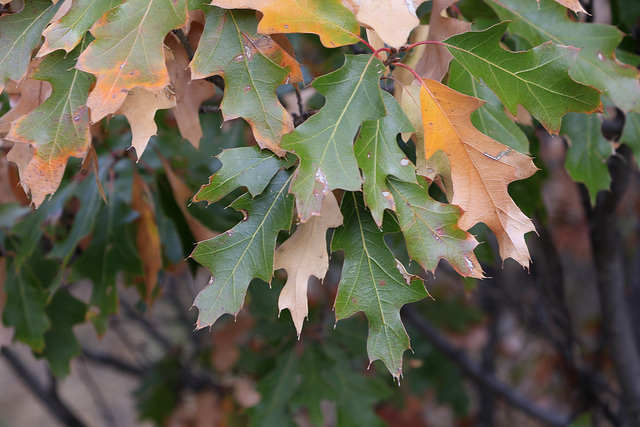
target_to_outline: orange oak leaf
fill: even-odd
[[[259,10],[264,15],[258,26],[258,32],[263,34],[284,33],[311,33],[319,35],[323,45],[327,47],[334,47],[358,43],[359,26],[353,13],[338,0],[213,0],[211,4],[227,9],[252,9]]]
[[[104,14],[93,26],[90,30],[95,39],[80,56],[76,68],[95,75],[97,82],[87,101],[87,105],[91,110],[91,121],[97,122],[108,114],[113,113],[122,105],[131,89],[138,86],[156,94],[161,94],[170,81],[165,62],[165,52],[163,48],[163,42],[167,33],[172,30],[186,25],[188,16],[186,0],[129,0]]]
[[[147,304],[151,304],[151,296],[157,284],[158,278],[158,272],[162,267],[162,260],[161,245],[158,227],[155,217],[155,211],[153,199],[150,189],[134,168],[133,182],[132,187],[132,197],[131,208],[140,214],[136,221],[138,228],[136,239],[136,244],[143,267],[146,294],[145,297]]]
[[[330,191],[325,198],[319,215],[311,217],[307,222],[299,224],[293,235],[276,250],[274,261],[274,270],[284,268],[287,272],[287,281],[280,294],[278,304],[280,310],[289,309],[299,337],[300,336],[304,320],[308,315],[307,294],[308,281],[312,275],[322,280],[329,267],[328,251],[326,245],[326,233],[328,229],[340,226],[343,222],[343,218],[334,195]]]
[[[429,34],[427,40],[432,41],[442,41],[454,35],[471,30],[471,23],[460,20],[443,16],[443,11],[458,0],[434,0],[429,25]],[[448,72],[450,62],[453,57],[444,46],[434,44],[430,44],[425,46],[423,53],[415,68],[416,72],[423,78],[436,80],[440,81]]]
[[[176,106],[176,100],[174,95],[169,91],[164,91],[159,94],[155,94],[137,86],[131,90],[121,106],[115,114],[125,115],[131,127],[132,135],[132,146],[135,150],[139,159],[146,147],[150,137],[156,134],[157,130],[157,126],[154,118],[157,110],[173,108]]]
[[[182,45],[173,35],[166,38],[166,44],[173,53],[173,61],[168,61],[167,66],[176,100],[176,107],[172,109],[181,135],[191,143],[195,148],[199,148],[199,142],[203,135],[198,112],[202,102],[214,96],[216,92],[215,84],[205,80],[191,80],[191,72],[189,66],[190,58]],[[201,24],[193,22],[188,36],[193,48],[199,38],[203,28]]]
[[[450,167],[453,193],[452,204],[460,206],[464,211],[459,221],[460,228],[467,230],[477,223],[483,222],[493,231],[499,242],[500,254],[503,259],[512,258],[525,267],[528,267],[530,259],[524,236],[528,232],[536,230],[531,220],[524,215],[511,198],[507,190],[510,182],[527,178],[535,173],[537,169],[530,157],[513,150],[481,133],[470,122],[470,114],[485,102],[459,93],[433,80],[425,80],[420,90],[420,101],[425,144],[425,158],[429,159],[439,150],[446,154]],[[434,169],[442,169],[440,165],[433,164]]]

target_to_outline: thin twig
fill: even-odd
[[[12,350],[5,346],[0,349],[0,352],[29,389],[33,392],[54,416],[62,423],[67,426],[76,427],[81,427],[85,425],[58,396],[55,388],[45,387],[23,363],[18,355]]]
[[[102,415],[105,425],[112,426],[116,426],[117,422],[113,413],[110,409],[107,400],[94,380],[90,371],[85,364],[87,360],[82,360],[77,366],[80,371],[79,376],[92,399]]]
[[[137,377],[142,377],[145,373],[143,369],[128,363],[111,355],[97,353],[87,349],[82,349],[83,356],[92,362],[113,368],[123,373]]]
[[[190,62],[191,61],[192,61],[195,54],[195,51],[194,51],[188,38],[181,29],[174,29],[173,32],[177,37],[182,44],[188,56]]]
[[[407,320],[433,345],[451,361],[458,366],[469,379],[482,384],[496,395],[503,398],[506,402],[524,413],[549,425],[560,427],[569,425],[571,421],[569,417],[560,415],[546,410],[538,406],[495,377],[485,372],[475,363],[470,359],[464,351],[457,348],[444,337],[426,320],[411,307],[405,306],[402,312]]]

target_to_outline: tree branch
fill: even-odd
[[[631,170],[631,153],[629,147],[621,146],[617,154],[609,158],[608,165],[612,180],[611,191],[599,193],[591,218],[591,236],[597,275],[597,282],[602,314],[602,324],[606,340],[609,344],[610,353],[622,393],[622,411],[624,426],[640,426],[640,355],[636,346],[634,328],[632,323],[626,296],[626,282],[622,249],[622,239],[617,224],[617,207],[627,186]]]
[[[71,410],[71,409],[60,400],[55,389],[51,387],[45,388],[35,376],[22,362],[19,357],[12,350],[5,346],[0,349],[0,352],[8,362],[16,373],[23,381],[28,388],[32,391],[55,417],[62,423],[67,426],[76,427],[81,427],[85,425]]]
[[[561,427],[569,425],[571,421],[569,417],[556,414],[539,407],[493,376],[485,372],[467,356],[464,351],[455,347],[412,307],[405,306],[402,312],[406,318],[421,334],[425,338],[441,352],[448,357],[448,359],[459,367],[465,375],[475,382],[481,384],[515,408],[519,409],[524,413],[549,425]]]

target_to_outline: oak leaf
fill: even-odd
[[[246,218],[230,230],[211,239],[198,243],[191,256],[195,260],[209,269],[212,274],[210,282],[196,297],[194,304],[200,311],[196,325],[197,329],[212,325],[220,316],[226,313],[236,315],[242,307],[249,282],[256,277],[269,282],[272,276],[276,239],[279,231],[290,227],[293,213],[293,199],[287,192],[291,179],[290,171],[280,170],[261,194],[253,199],[249,193],[244,194],[232,203],[231,207],[244,213]]]
[[[54,16],[51,23],[41,34],[46,38],[38,52],[37,57],[42,57],[58,49],[64,49],[67,53],[75,48],[87,31],[102,15],[122,2],[118,0],[74,0],[72,1],[64,1],[63,5],[68,5],[68,10],[58,19]]]
[[[422,299],[429,295],[421,281],[416,279],[406,284],[404,275],[396,268],[396,260],[384,240],[384,232],[379,229],[364,204],[361,193],[357,192],[349,192],[344,195],[341,205],[341,211],[344,217],[344,225],[335,230],[331,250],[344,250],[345,259],[334,307],[337,321],[346,318],[360,311],[365,313],[369,322],[369,332],[367,347],[370,362],[381,359],[395,379],[402,377],[402,356],[405,350],[409,348],[409,338],[400,319],[400,310],[404,304]]]
[[[158,109],[165,109],[174,108],[176,104],[175,96],[169,92],[162,92],[159,94],[155,94],[140,87],[136,87],[131,90],[121,106],[115,113],[126,117],[131,127],[132,137],[132,146],[135,150],[138,158],[142,155],[151,136],[155,135],[157,131],[157,126],[154,118]]]
[[[28,78],[30,79],[24,79],[18,83],[10,81],[5,88],[5,93],[9,94],[11,98],[18,97],[17,101],[7,113],[0,117],[0,136],[5,136],[9,131],[11,127],[11,123],[16,120],[25,115],[39,106],[51,95],[51,86],[49,82],[42,81]]]
[[[162,267],[162,255],[160,237],[157,223],[155,217],[155,208],[152,194],[148,186],[134,168],[133,181],[131,197],[131,207],[140,215],[136,220],[138,227],[136,238],[136,244],[143,267],[144,272],[145,292],[145,302],[150,305],[152,301],[151,297],[158,281],[158,273]]]
[[[0,16],[0,55],[0,93],[9,80],[20,81],[27,73],[32,51],[40,40],[42,31],[60,6],[61,2],[54,4],[49,0],[32,0],[27,2],[19,13]]]
[[[186,24],[188,16],[186,0],[129,0],[110,10],[95,23],[90,30],[95,39],[80,56],[76,68],[97,76],[97,82],[87,101],[87,105],[91,110],[91,121],[97,122],[108,114],[116,112],[127,98],[130,91],[139,86],[155,94],[161,94],[171,82],[166,68],[163,42],[167,33]]]
[[[510,113],[516,115],[518,103],[525,107],[549,131],[556,134],[559,130],[562,116],[569,112],[580,112],[591,113],[602,109],[597,89],[577,82],[570,77],[568,72],[578,54],[579,48],[558,45],[549,42],[524,52],[513,52],[503,49],[500,45],[500,40],[509,23],[503,22],[481,31],[471,31],[450,37],[444,42],[452,55],[477,79],[481,79],[500,99]]]
[[[84,158],[91,142],[89,119],[89,112],[85,104],[93,76],[72,68],[76,59],[73,53],[65,56],[61,51],[47,56],[36,68],[30,77],[51,83],[52,89],[51,96],[37,108],[13,122],[7,139],[16,142],[33,144],[34,156],[21,173],[21,182],[30,189],[33,203],[37,207],[43,202],[46,195],[55,192],[61,181],[68,160],[70,156]]]
[[[279,310],[289,309],[299,337],[300,336],[304,320],[308,315],[307,294],[307,288],[308,282],[312,275],[322,280],[329,267],[329,262],[326,244],[326,233],[328,229],[340,226],[343,218],[333,193],[329,193],[325,198],[319,215],[313,217],[305,223],[299,224],[293,235],[282,244],[275,252],[274,269],[285,269],[287,273],[287,280],[280,294],[278,304]]]
[[[269,36],[257,35],[255,13],[250,11],[226,10],[210,6],[205,11],[206,21],[204,32],[191,64],[192,79],[201,79],[213,75],[221,75],[225,82],[225,94],[220,106],[225,120],[230,120],[241,117],[250,124],[257,142],[263,148],[268,148],[282,157],[286,152],[277,146],[283,135],[293,130],[293,121],[276,96],[276,88],[283,84],[303,81],[299,65],[286,51]]]
[[[619,62],[616,57],[616,49],[624,37],[624,33],[614,26],[601,24],[577,22],[567,16],[566,10],[551,0],[541,0],[539,5],[521,0],[492,0],[488,2],[501,19],[510,20],[509,29],[519,34],[531,44],[536,45],[549,41],[561,45],[574,46],[580,49],[575,62],[569,71],[570,76],[579,82],[590,85],[605,92],[617,106],[626,111],[640,112],[640,72],[636,67]]]
[[[335,47],[357,43],[360,30],[355,17],[339,0],[213,0],[211,4],[227,9],[249,8],[261,11],[263,16],[258,27],[258,32],[263,34],[284,33],[311,33],[319,35],[323,45],[327,47]]]
[[[429,23],[429,31],[427,40],[432,41],[442,41],[454,35],[468,31],[472,28],[470,23],[458,19],[442,16],[443,12],[458,0],[434,0]],[[439,81],[448,73],[449,65],[453,57],[444,46],[436,44],[429,44],[424,47],[422,55],[415,67],[415,71],[423,78],[431,79]]]
[[[397,136],[399,132],[408,132],[413,131],[413,127],[391,94],[382,92],[387,115],[381,119],[364,122],[354,146],[354,151],[364,179],[363,187],[364,199],[377,225],[381,226],[385,209],[395,210],[395,201],[386,183],[386,177],[392,175],[407,182],[415,182],[415,168],[399,147],[397,143]]]
[[[510,182],[527,178],[535,173],[537,169],[530,158],[486,136],[474,128],[470,120],[470,114],[485,102],[457,92],[433,80],[425,80],[420,92],[420,97],[425,145],[424,157],[429,160],[435,152],[442,150],[447,156],[451,174],[453,198],[450,202],[461,207],[463,212],[459,222],[460,229],[467,230],[480,221],[485,223],[497,237],[500,248],[500,254],[503,259],[511,257],[527,268],[530,260],[524,236],[527,232],[535,231],[533,224],[519,209],[509,195],[507,189]]]
[[[346,55],[344,64],[340,69],[315,79],[312,86],[327,98],[323,108],[282,139],[281,147],[296,154],[300,159],[300,165],[295,172],[290,192],[296,195],[296,204],[299,218],[303,223],[320,211],[323,199],[328,192],[337,188],[356,191],[360,189],[362,181],[352,146],[354,138],[363,121],[379,119],[386,114],[379,84],[379,79],[385,68],[381,60],[368,55]]]
[[[405,43],[411,32],[420,22],[416,14],[417,3],[422,3],[422,1],[404,0],[347,0],[342,2],[355,14],[359,23],[368,28],[372,28],[387,45],[398,48]]]
[[[172,52],[174,59],[167,62],[167,67],[171,80],[176,101],[176,106],[172,110],[181,135],[191,143],[195,148],[199,148],[199,142],[203,135],[199,117],[199,109],[202,102],[209,99],[215,95],[216,89],[213,83],[203,80],[192,80],[189,65],[190,59],[184,47],[175,37],[169,36],[166,40],[166,44]],[[198,23],[192,23],[187,37],[193,48],[202,33],[202,26]]]

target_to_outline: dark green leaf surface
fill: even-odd
[[[604,138],[601,131],[602,123],[602,117],[598,114],[583,114],[571,113],[565,119],[560,133],[567,139],[568,145],[565,163],[568,172],[575,181],[584,183],[588,188],[592,204],[594,204],[598,191],[608,189],[610,184],[610,176],[606,162],[609,156],[613,154],[612,144]]]
[[[331,250],[344,250],[345,258],[335,303],[336,320],[341,320],[363,310],[369,321],[369,334],[367,346],[370,361],[381,359],[393,376],[399,379],[402,374],[402,356],[405,350],[409,348],[409,339],[402,323],[399,312],[404,304],[422,299],[429,295],[420,280],[413,280],[411,285],[407,284],[396,266],[396,260],[384,241],[384,234],[378,228],[369,211],[365,207],[360,193],[345,193],[341,207],[344,218],[344,225],[335,230]]]
[[[276,88],[295,79],[301,79],[301,75],[296,76],[297,63],[270,37],[257,34],[257,20],[254,11],[228,10],[212,7],[204,8],[206,16],[206,25],[197,50],[191,64],[192,78],[200,79],[213,75],[221,75],[225,82],[225,92],[221,107],[225,120],[230,120],[241,117],[251,125],[255,138],[261,147],[271,149],[281,155],[285,153],[277,147],[283,135],[293,130],[293,121],[276,96]]]
[[[503,20],[511,20],[508,30],[524,38],[534,46],[549,41],[562,45],[573,46],[580,49],[576,62],[570,69],[570,76],[579,82],[587,84],[603,91],[623,110],[640,112],[640,72],[637,68],[617,62],[614,51],[625,35],[614,26],[600,24],[576,22],[567,15],[566,8],[551,0],[541,0],[537,3],[524,0],[489,0],[489,4]]]
[[[508,117],[504,111],[504,107],[496,95],[484,85],[472,77],[470,73],[455,60],[451,63],[448,86],[453,89],[464,94],[484,100],[486,103],[471,114],[471,122],[479,131],[492,138],[523,154],[528,154],[529,150],[529,142],[526,136],[519,126]]]
[[[52,87],[51,96],[40,106],[14,122],[6,138],[12,141],[33,144],[34,156],[21,176],[21,181],[30,187],[33,204],[39,206],[44,200],[46,195],[56,191],[61,181],[69,156],[84,158],[91,142],[89,111],[85,104],[87,100],[89,89],[94,80],[93,76],[73,68],[77,57],[87,43],[82,43],[77,49],[68,55],[64,52],[55,52],[45,57],[32,74],[32,78],[50,82]]]
[[[415,182],[415,168],[399,147],[397,143],[397,135],[401,132],[413,132],[414,128],[392,95],[387,92],[382,92],[387,115],[381,119],[364,122],[354,146],[354,151],[364,179],[363,190],[365,202],[371,211],[373,217],[377,224],[381,225],[385,208],[395,210],[395,202],[386,184],[386,177],[391,175],[408,182]]]
[[[15,261],[8,263],[6,267],[7,273],[4,289],[7,299],[3,311],[3,323],[7,326],[13,326],[15,329],[14,338],[27,344],[35,351],[42,351],[45,345],[44,335],[50,326],[50,321],[45,311],[48,296],[44,290],[53,278],[57,270],[55,262],[33,257],[31,263],[24,264],[21,268],[17,268]]]
[[[353,148],[353,141],[357,131],[363,121],[379,119],[386,114],[379,84],[379,79],[385,68],[380,60],[369,55],[346,55],[345,63],[340,69],[316,79],[313,83],[313,87],[326,97],[326,104],[320,111],[283,138],[281,147],[296,154],[300,159],[300,167],[296,170],[290,191],[296,195],[296,203],[298,215],[303,222],[320,212],[323,199],[328,191],[338,188],[354,191],[360,189],[362,182]]]
[[[339,347],[327,342],[322,345],[309,346],[304,352],[299,363],[299,368],[301,383],[292,400],[294,407],[301,406],[306,407],[309,411],[311,422],[318,426],[328,424],[329,420],[324,417],[321,405],[322,401],[330,401],[335,403],[337,415],[337,426],[380,426],[384,425],[373,409],[374,404],[387,397],[390,393],[389,387],[374,377],[364,375],[353,367],[353,362]],[[359,408],[355,412],[352,408]]]
[[[281,427],[294,426],[291,415],[288,411],[288,406],[298,387],[299,381],[298,362],[296,352],[292,349],[279,356],[275,369],[265,376],[259,383],[257,387],[258,392],[260,392],[262,397],[260,403],[250,410],[253,413],[251,426],[270,427]]]
[[[473,252],[478,243],[472,235],[460,229],[457,224],[461,214],[460,208],[454,205],[438,203],[429,196],[427,183],[423,180],[417,184],[404,182],[390,178],[389,186],[396,202],[396,210],[399,222],[404,234],[409,256],[420,263],[425,270],[434,271],[440,259],[445,258],[462,276],[483,277],[482,269]]]
[[[499,43],[509,23],[503,22],[482,31],[472,31],[453,36],[445,41],[448,51],[477,79],[481,79],[493,91],[512,114],[516,114],[518,104],[522,105],[551,132],[556,133],[560,128],[562,116],[569,112],[592,112],[600,108],[599,91],[591,87],[576,82],[569,76],[568,71],[573,64],[578,53],[576,48],[547,43],[525,52],[512,52],[504,50]]]
[[[53,298],[47,307],[46,312],[51,321],[51,329],[46,332],[45,337],[45,348],[43,352],[44,357],[48,360],[50,367],[55,376],[60,378],[68,375],[70,371],[69,366],[71,359],[81,353],[81,348],[73,332],[72,327],[76,324],[85,322],[85,315],[87,307],[84,303],[74,297],[68,291],[57,291]]]
[[[272,276],[276,238],[279,231],[290,227],[293,209],[293,198],[286,193],[291,179],[291,172],[283,170],[277,173],[263,193],[254,199],[247,192],[232,203],[231,207],[246,214],[246,219],[230,230],[209,240],[198,243],[191,257],[209,269],[213,276],[208,285],[197,295],[194,304],[199,310],[196,328],[201,328],[212,325],[223,313],[237,314],[241,307],[250,281],[256,277],[268,282]]]
[[[251,195],[255,196],[261,193],[275,174],[280,168],[290,166],[292,162],[281,159],[270,151],[262,151],[256,146],[250,147],[241,147],[225,150],[217,157],[222,163],[222,168],[211,176],[207,185],[203,185],[193,199],[194,202],[205,201],[209,203],[214,203],[238,187],[246,187]]]
[[[9,80],[20,81],[26,73],[31,57],[31,53],[40,40],[43,29],[63,2],[61,1],[54,5],[50,0],[29,0],[19,13],[1,16],[0,19],[0,93]]]
[[[43,56],[55,50],[62,49],[69,52],[75,48],[92,25],[105,13],[122,2],[118,0],[73,0],[69,10],[63,17],[46,28],[43,34],[45,38],[43,45],[39,51],[37,56]]]

